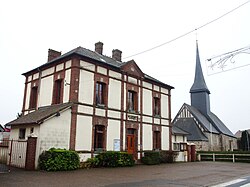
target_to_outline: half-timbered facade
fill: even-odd
[[[163,150],[171,150],[171,90],[173,87],[159,81],[143,73],[133,60],[126,62],[121,62],[121,56],[122,52],[116,49],[112,51],[112,58],[102,54],[103,48],[103,44],[99,42],[95,44],[95,52],[81,47],[78,47],[62,55],[61,53],[53,50],[49,50],[48,62],[34,69],[23,74],[26,78],[25,83],[23,106],[22,110],[23,116],[9,123],[12,127],[11,136],[15,139],[26,138],[31,134],[37,136],[37,156],[44,150],[54,147],[64,148],[77,151],[80,155],[83,161],[101,151],[111,150],[120,151],[126,151],[133,154],[135,159],[140,159],[142,155],[143,151],[156,149]]]

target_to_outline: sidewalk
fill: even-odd
[[[250,176],[250,164],[242,163],[209,162],[192,162],[187,163],[180,163],[156,165],[153,166],[139,165],[133,167],[119,168],[98,168],[72,171],[62,172],[27,171],[16,169],[13,170],[9,173],[0,173],[0,187],[18,186],[22,187],[33,186],[37,187],[42,186],[84,186],[92,187],[93,186],[109,186],[107,187],[126,186],[166,186],[210,186],[246,176]]]

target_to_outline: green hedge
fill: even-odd
[[[171,163],[175,162],[176,158],[178,154],[178,152],[170,151],[160,151],[160,162],[163,163]]]
[[[123,152],[107,151],[108,152],[103,152],[99,154],[95,157],[94,158],[90,158],[85,162],[81,164],[81,167],[84,168],[103,167],[118,167],[133,166],[135,163],[134,159],[132,154],[128,154],[127,152]]]
[[[96,157],[99,161],[98,166],[105,167],[117,167],[132,166],[136,163],[135,162],[132,154],[128,154],[127,152],[123,152],[107,151],[108,152],[104,152],[97,155]]]
[[[146,151],[145,150],[144,155],[141,160],[143,164],[150,165],[154,165],[162,163],[171,163],[175,162],[175,161],[177,154],[176,152],[170,151]]]
[[[143,164],[149,165],[153,165],[160,164],[160,152],[158,151],[146,151],[145,150],[144,155],[141,160]]]
[[[39,167],[41,170],[52,171],[56,171],[73,170],[78,169],[80,165],[80,161],[79,156],[76,152],[63,149],[59,149],[51,148],[50,150],[46,151],[43,152],[39,157]]]

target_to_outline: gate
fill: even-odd
[[[27,140],[22,141],[16,140],[2,140],[0,143],[0,172],[10,172],[10,168],[12,167],[25,168],[26,157],[27,147]]]

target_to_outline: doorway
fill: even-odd
[[[131,154],[135,155],[135,150],[136,152],[135,147],[135,129],[130,128],[128,129],[127,130],[127,151],[130,155]]]

